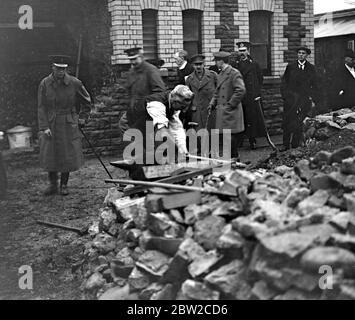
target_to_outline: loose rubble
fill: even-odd
[[[234,299],[238,300],[333,299],[355,299],[355,182],[355,148],[347,147],[332,153],[320,152],[308,160],[300,160],[294,168],[284,166],[269,170],[260,169],[252,171],[236,170],[217,173],[204,177],[201,185],[220,190],[239,191],[239,197],[224,201],[215,196],[201,196],[201,203],[162,212],[153,212],[146,207],[144,198],[123,198],[121,193],[110,190],[105,200],[105,206],[99,213],[99,221],[91,228],[92,242],[86,245],[86,279],[82,287],[86,298],[122,300],[136,299],[147,300],[168,300],[172,299],[205,300]],[[331,281],[331,289],[325,285],[325,269],[328,273],[326,281]]]

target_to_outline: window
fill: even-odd
[[[183,48],[188,52],[190,57],[191,56],[202,52],[201,31],[202,11],[196,10],[183,10]]]
[[[271,24],[272,12],[260,10],[249,12],[250,43],[252,43],[251,54],[252,58],[258,62],[263,71],[264,75],[271,75]]]
[[[157,33],[158,17],[157,19],[158,10],[147,9],[142,11],[143,34],[143,46],[144,54],[147,59],[157,59],[158,57]]]
[[[355,41],[353,40],[349,40],[351,41],[348,41],[347,45],[348,49],[353,50],[351,51],[355,51]]]

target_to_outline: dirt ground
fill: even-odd
[[[108,187],[103,181],[107,177],[105,172],[96,159],[89,159],[81,170],[71,174],[70,183],[70,195],[66,197],[58,195],[47,197],[41,196],[41,191],[45,188],[47,181],[47,175],[34,163],[24,168],[8,167],[8,177],[9,183],[7,200],[0,202],[0,299],[36,299],[41,300],[82,299],[80,287],[82,281],[82,275],[80,271],[80,265],[83,261],[84,244],[89,238],[80,236],[75,233],[59,229],[45,227],[36,223],[36,219],[82,227],[97,219],[99,210],[102,206]],[[20,290],[19,285],[20,276],[19,268],[24,265],[31,266],[33,273],[33,290]],[[269,154],[271,148],[262,148],[255,151],[241,151],[241,160],[255,162]],[[109,167],[114,177],[119,178],[124,174],[121,170]],[[108,164],[111,159],[107,158],[103,161]]]

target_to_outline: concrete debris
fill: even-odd
[[[355,148],[346,147],[332,153],[321,151],[309,160],[300,160],[294,168],[284,165],[272,170],[247,171],[242,169],[226,171],[198,177],[198,184],[204,188],[238,193],[238,198],[224,199],[214,196],[190,197],[188,206],[180,207],[167,201],[163,206],[152,206],[153,202],[145,199],[124,197],[113,189],[109,190],[103,207],[98,214],[98,219],[90,228],[91,242],[87,243],[85,253],[88,262],[85,282],[82,287],[87,297],[95,297],[102,300],[129,300],[135,297],[141,300],[169,300],[173,299],[206,300],[233,299],[239,300],[330,299],[355,299]],[[319,270],[323,266],[329,266],[333,269],[334,290],[321,290]],[[293,157],[299,159],[299,150],[294,150]],[[345,123],[332,121],[339,127]],[[313,134],[321,135],[318,128]]]

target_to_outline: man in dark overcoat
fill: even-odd
[[[263,76],[262,71],[257,62],[252,59],[250,55],[250,42],[237,42],[237,46],[240,58],[237,68],[241,73],[243,77],[246,88],[246,94],[243,99],[242,102],[244,114],[245,128],[245,135],[248,137],[251,150],[256,148],[256,137],[265,137],[266,135],[264,122],[261,113],[261,91],[263,83]]]
[[[344,55],[344,63],[336,74],[333,82],[335,86],[336,90],[335,95],[336,96],[334,106],[332,106],[336,109],[351,107],[355,107],[355,68],[354,70],[355,62],[355,53],[351,50],[347,50]]]
[[[217,67],[221,70],[217,77],[217,86],[213,97],[208,108],[216,109],[216,123],[215,128],[220,130],[220,134],[225,129],[231,131],[231,141],[229,141],[231,149],[231,158],[239,158],[238,150],[238,146],[241,132],[245,131],[243,110],[241,102],[246,92],[245,85],[241,73],[230,65],[229,62],[230,53],[221,51],[214,54],[215,59],[217,63]]]
[[[306,47],[301,47],[297,51],[298,57],[297,61],[288,64],[282,79],[281,91],[284,102],[283,121],[283,150],[289,149],[291,144],[292,148],[299,147],[303,139],[303,121],[311,110],[319,100],[319,91],[316,70],[314,65],[307,61],[309,54],[311,54],[311,50]]]
[[[57,193],[58,189],[58,172],[61,172],[60,187],[60,195],[68,195],[67,185],[69,178],[69,173],[77,170],[83,165],[82,140],[82,136],[79,129],[79,114],[88,117],[91,107],[91,99],[89,94],[80,80],[68,74],[67,69],[70,59],[68,56],[51,56],[52,62],[52,73],[41,81],[38,91],[38,113],[40,153],[40,163],[42,168],[48,171],[50,185],[44,192],[45,195],[51,195]]]

